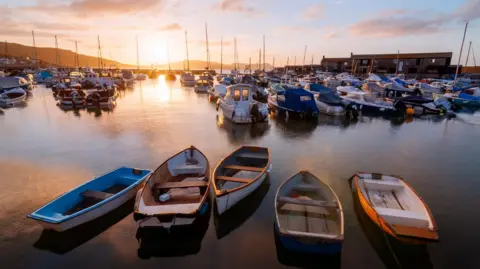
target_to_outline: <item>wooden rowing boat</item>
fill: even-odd
[[[439,240],[437,227],[430,209],[414,190],[401,177],[370,173],[357,172],[353,177],[357,193],[362,207],[372,221],[374,222],[384,231],[397,239],[406,243],[417,244],[424,244],[428,242]]]
[[[213,173],[213,186],[214,188],[217,212],[221,214],[228,210],[255,190],[262,184],[271,168],[270,159],[270,154],[268,148],[244,146],[231,153],[218,164]]]
[[[275,211],[276,215],[275,228],[281,243],[288,250],[310,253],[327,254],[336,254],[340,252],[342,247],[344,236],[344,219],[342,206],[340,201],[332,188],[323,182],[308,171],[301,171],[283,183],[277,191],[275,198]]]
[[[141,188],[144,181],[151,172],[150,170],[144,170],[122,167],[92,180],[68,192],[46,205],[32,213],[28,217],[38,221],[45,229],[49,229],[61,232],[77,226],[97,218],[117,208],[134,197],[137,192]]]
[[[208,208],[207,198],[209,191],[210,183],[209,176],[210,166],[208,160],[203,153],[193,146],[181,151],[167,160],[157,168],[146,183],[144,188],[137,195],[135,205],[134,218],[141,227],[162,227],[168,229],[173,226],[191,225],[199,215],[204,215]]]

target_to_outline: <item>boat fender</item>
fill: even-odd
[[[260,112],[259,108],[257,104],[253,104],[251,109],[250,111],[250,115],[252,119],[253,124],[254,123],[258,122],[262,120],[262,116]]]

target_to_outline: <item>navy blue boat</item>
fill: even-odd
[[[269,109],[278,113],[285,113],[288,117],[310,118],[314,118],[318,117],[319,111],[317,107],[312,93],[301,88],[295,88],[277,92],[277,94],[269,97],[268,102]]]

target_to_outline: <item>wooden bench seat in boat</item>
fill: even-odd
[[[255,159],[268,160],[268,155],[263,153],[262,153],[245,152],[234,155],[238,158],[246,158]]]
[[[294,187],[293,185],[292,190],[299,191],[319,191],[319,190],[318,186],[306,184],[300,184],[295,186]]]
[[[277,201],[280,203],[292,204],[309,206],[322,207],[333,207],[337,209],[338,205],[332,202],[315,200],[301,199],[300,199],[289,197],[281,196],[283,197],[279,197]]]
[[[83,192],[82,191],[81,196],[88,198],[91,198],[99,200],[103,200],[107,199],[113,195],[112,193],[103,192],[99,191],[91,190],[87,190]]]
[[[363,179],[364,184],[366,189],[384,191],[392,191],[401,190],[405,187],[402,183],[398,182],[381,180],[377,180]]]
[[[240,178],[224,176],[216,176],[216,179],[219,180],[235,182],[242,183],[249,183],[253,181],[255,179],[245,178]]]
[[[228,169],[239,170],[246,171],[259,172],[263,172],[264,168],[255,167],[249,166],[229,165],[227,165],[222,168]]]
[[[429,228],[429,223],[427,217],[422,214],[412,211],[410,211],[395,209],[379,207],[374,207],[377,213],[383,218],[390,224],[394,225],[398,225],[411,227],[424,228]]]
[[[185,181],[177,182],[168,182],[161,184],[157,184],[156,183],[155,188],[160,189],[182,188],[202,187],[204,187],[208,186],[208,182],[202,180],[194,181],[189,181],[183,180]]]
[[[185,164],[177,166],[173,169],[174,171],[174,176],[184,174],[200,174],[204,173],[205,169],[206,168],[202,165],[198,164]]]

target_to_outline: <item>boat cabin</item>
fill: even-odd
[[[210,86],[210,82],[207,80],[197,80],[196,82],[196,86],[200,86],[199,87],[201,86],[208,87]]]
[[[312,93],[301,88],[297,88],[295,89],[289,89],[284,91],[277,94],[277,100],[278,106],[297,112],[319,112],[315,102],[314,97]]]
[[[247,84],[238,84],[227,87],[226,93],[224,98],[227,102],[231,103],[232,102],[240,102],[245,101],[249,102],[254,99],[252,99],[252,86]]]

